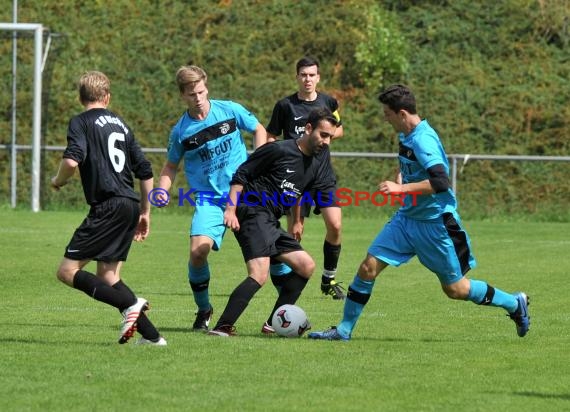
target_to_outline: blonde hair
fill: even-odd
[[[203,80],[205,85],[207,82],[207,75],[205,71],[201,68],[197,66],[193,65],[187,65],[179,68],[176,73],[176,82],[180,92],[183,93],[187,85],[193,85]]]
[[[80,77],[78,86],[79,90],[79,97],[82,104],[93,102],[103,102],[106,96],[110,94],[110,81],[104,73],[97,71],[87,71]]]

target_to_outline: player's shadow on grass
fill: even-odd
[[[149,296],[155,295],[160,296],[160,295],[165,296],[187,296],[191,298],[192,298],[192,292],[189,288],[187,291],[183,292],[167,292],[145,291],[139,291],[139,296],[141,295],[146,297]],[[224,293],[226,294],[218,293],[210,293],[209,296],[212,297],[219,297],[228,298],[230,295],[230,293]]]
[[[171,327],[159,325],[158,329],[159,329],[161,333],[164,332],[172,332],[179,333],[177,332],[185,333],[189,333],[196,334],[194,335],[198,336],[201,334],[206,334],[205,332],[193,331],[191,325],[189,324],[188,326],[180,327]]]
[[[538,398],[545,399],[557,399],[570,401],[570,394],[560,394],[544,393],[538,392],[525,391],[521,392],[514,392],[514,395],[521,396]]]
[[[29,344],[47,346],[52,346],[60,348],[63,345],[75,345],[83,347],[86,345],[86,341],[72,340],[66,340],[64,341],[60,340],[51,342],[44,339],[26,338],[22,338],[0,337],[0,343],[4,343],[8,344],[12,343],[19,344]],[[118,344],[116,340],[112,340],[103,342],[90,341],[88,346],[97,346],[106,347],[117,346]]]

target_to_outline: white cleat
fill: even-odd
[[[121,330],[118,343],[123,344],[127,342],[134,334],[136,331],[136,323],[140,315],[143,310],[147,310],[149,305],[146,299],[142,298],[137,298],[137,302],[131,306],[126,309],[122,312],[123,320],[121,324]]]
[[[136,342],[137,345],[141,345],[160,346],[167,346],[167,341],[161,336],[156,342],[151,340],[148,340],[143,337],[142,337],[137,341]]]

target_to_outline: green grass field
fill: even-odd
[[[195,310],[186,275],[189,217],[161,212],[154,213],[150,238],[142,244],[134,244],[122,275],[135,292],[152,302],[151,318],[169,342],[166,348],[116,344],[120,313],[56,281],[55,272],[71,234],[83,217],[83,212],[29,212],[4,209],[0,211],[0,238],[2,285],[0,292],[0,411],[8,411],[337,411],[487,411],[570,411],[570,319],[568,307],[568,259],[570,224],[465,222],[479,267],[469,274],[508,291],[525,290],[531,297],[532,328],[526,338],[517,337],[514,324],[501,309],[448,300],[440,290],[436,277],[414,261],[398,269],[389,268],[378,281],[350,342],[325,342],[262,336],[259,330],[274,302],[276,292],[269,283],[259,292],[237,324],[239,336],[228,340],[189,332]],[[234,287],[245,277],[245,267],[234,236],[228,233],[221,252],[213,254],[211,290],[216,321]],[[369,244],[386,219],[345,219],[344,239],[338,278],[348,286]],[[337,323],[344,305],[319,294],[319,273],[315,274],[298,303],[308,314],[315,331]],[[310,218],[302,242],[321,268],[323,225],[319,218]]]

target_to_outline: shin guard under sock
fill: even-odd
[[[321,280],[323,284],[330,284],[330,281],[335,278],[338,263],[341,250],[341,245],[334,245],[325,240],[323,244],[324,268],[322,278]]]
[[[473,279],[470,279],[470,290],[467,299],[479,305],[485,305],[496,306],[504,308],[507,312],[512,313],[518,308],[518,303],[514,295],[488,285],[486,282]]]
[[[199,310],[205,311],[211,308],[209,297],[209,290],[210,272],[208,262],[203,266],[198,268],[188,264],[188,277],[196,305],[197,305]]]
[[[363,310],[371,295],[374,284],[374,281],[368,281],[362,280],[357,274],[354,278],[352,283],[349,287],[343,313],[343,318],[337,328],[340,334],[346,337],[350,337],[355,326]]]
[[[301,294],[307,283],[308,279],[302,277],[295,272],[291,272],[290,276],[287,282],[283,284],[281,292],[278,297],[276,301],[275,305],[268,319],[268,324],[271,324],[272,320],[272,316],[276,309],[285,304],[295,304]]]
[[[255,294],[262,287],[259,283],[249,276],[244,280],[234,290],[230,296],[227,304],[222,314],[215,327],[216,328],[225,325],[234,325],[239,317],[243,312]]]
[[[121,311],[132,305],[136,302],[136,298],[128,294],[123,293],[115,289],[93,274],[83,270],[78,270],[73,279],[73,287],[84,292],[92,298],[99,301],[115,307]]]

